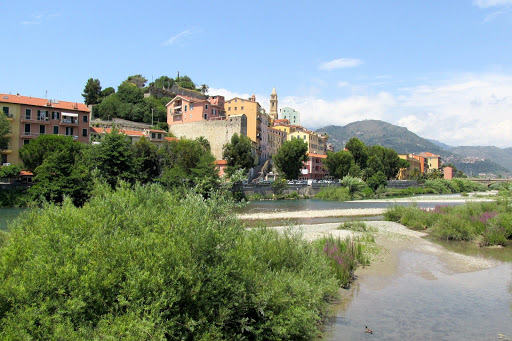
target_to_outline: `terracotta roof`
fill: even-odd
[[[440,156],[429,152],[422,152],[424,153],[420,153],[419,156],[426,157],[438,157]]]
[[[0,94],[0,103],[6,103],[19,104],[44,107],[50,108],[54,108],[64,110],[74,110],[86,112],[90,112],[87,106],[83,103],[73,102],[59,101],[55,102],[51,102],[51,106],[48,105],[50,101],[46,99],[33,97],[23,96],[18,95]]]
[[[327,158],[327,155],[319,154],[308,153],[308,156],[311,157],[323,158]]]
[[[176,96],[166,104],[166,107],[177,99],[181,98],[182,99],[188,101],[192,103],[204,102],[208,102],[207,100],[203,100],[187,96],[179,95]]]
[[[150,132],[163,133],[165,134],[167,132],[163,130],[150,129],[146,129]]]
[[[21,170],[20,175],[21,176],[31,176],[35,175],[33,173],[29,171]]]
[[[179,139],[175,137],[167,137],[167,135],[164,139],[167,141],[171,142],[174,141],[178,141]]]
[[[220,160],[216,160],[215,163],[217,165],[227,165],[227,161],[222,159]]]

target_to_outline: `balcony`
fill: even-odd
[[[48,121],[50,121],[48,117],[38,117],[37,120],[38,123],[47,124],[51,123]]]
[[[175,116],[182,115],[182,110],[173,110],[173,111],[172,115]]]
[[[22,132],[21,134],[23,138],[35,138],[39,136],[39,133],[33,132]]]
[[[60,122],[61,125],[78,125],[78,119],[74,118],[65,118],[67,119],[62,119]]]
[[[14,118],[14,114],[10,113],[4,113],[5,117],[10,121]]]
[[[0,147],[0,153],[3,154],[8,154],[12,153],[12,148],[10,144],[11,143],[7,143],[7,145],[1,146]]]

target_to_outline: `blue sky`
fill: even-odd
[[[208,83],[211,95],[246,96],[255,93],[259,102],[268,109],[268,99],[273,86],[277,89],[280,107],[291,106],[300,111],[303,125],[313,129],[332,124],[343,125],[363,119],[379,119],[403,126],[423,137],[436,139],[452,145],[493,145],[512,148],[512,0],[388,1],[217,1],[123,1],[49,1],[0,2],[2,17],[2,39],[0,59],[0,92],[46,97],[74,101],[83,101],[81,94],[88,78],[99,78],[103,87],[116,87],[131,74],[143,74],[148,80],[164,75],[188,74],[197,84]]]

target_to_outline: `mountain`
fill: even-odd
[[[452,152],[468,158],[488,159],[495,162],[500,165],[508,169],[512,169],[512,148],[503,149],[493,146],[460,146],[451,149]]]
[[[402,154],[428,152],[440,155],[444,163],[453,163],[457,168],[469,175],[477,175],[481,174],[494,175],[509,173],[512,168],[512,148],[505,150],[500,149],[477,155],[484,155],[481,157],[466,154],[466,147],[460,147],[459,152],[455,151],[457,147],[452,147],[437,141],[427,140],[410,131],[406,128],[393,125],[383,121],[375,120],[366,120],[351,123],[345,126],[328,126],[316,130],[320,133],[327,133],[332,144],[336,151],[343,149],[347,141],[353,137],[357,137],[367,145],[381,145],[385,147],[394,149],[397,153]],[[511,163],[499,161],[511,159]]]
[[[447,151],[433,143],[411,132],[406,128],[393,125],[383,121],[375,120],[365,120],[352,123],[345,126],[328,126],[317,130],[317,132],[324,132],[329,134],[329,140],[337,150],[341,150],[351,137],[357,137],[367,145],[380,145],[394,149],[398,154],[419,153],[427,151],[444,156],[450,155]]]
[[[427,139],[427,140],[443,149],[447,150],[448,151],[455,147],[446,144],[434,139]]]

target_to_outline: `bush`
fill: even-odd
[[[440,216],[432,228],[432,235],[438,238],[442,239],[463,241],[470,241],[474,239],[478,234],[475,228],[474,224],[471,223],[471,220],[458,214],[448,214]]]
[[[351,200],[351,196],[349,192],[349,189],[344,187],[325,187],[327,188],[322,188],[318,194],[317,193],[316,198],[326,200],[348,201]]]
[[[214,195],[208,200],[199,195],[183,195],[167,192],[159,185],[137,186],[131,189],[124,185],[113,192],[107,185],[95,188],[93,197],[80,209],[67,200],[60,206],[48,205],[43,209],[29,211],[11,227],[8,238],[0,250],[0,339],[7,339],[214,339],[311,339],[318,334],[318,324],[326,314],[327,301],[337,294],[341,280],[334,278],[331,260],[299,236],[279,233],[265,228],[247,231],[244,225],[230,214],[232,207],[221,197]],[[355,259],[359,258],[357,245],[352,243],[349,248]]]

